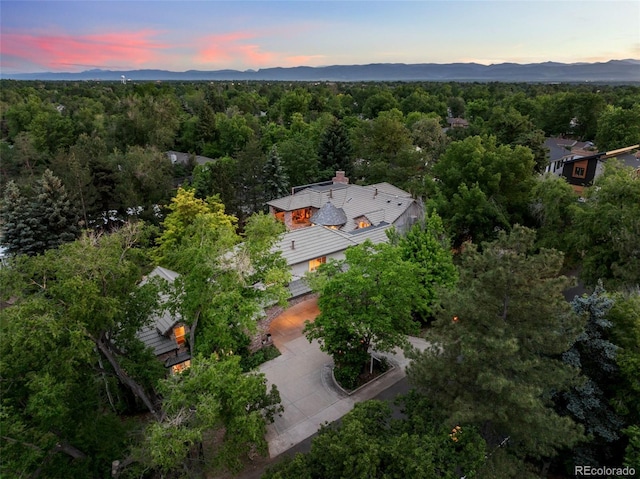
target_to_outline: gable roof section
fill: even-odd
[[[337,208],[342,208],[348,220],[341,231],[346,232],[354,230],[357,226],[353,220],[364,215],[376,226],[383,222],[392,224],[415,202],[409,193],[385,182],[373,185],[365,186],[346,184],[337,184],[322,186],[311,186],[293,195],[268,202],[270,206],[283,211],[292,211],[296,209],[309,207],[320,208],[329,201]]]
[[[179,316],[172,316],[166,309],[162,313],[154,317],[149,325],[145,326],[137,333],[137,337],[147,346],[153,349],[156,355],[160,355],[178,348],[175,341],[167,335],[171,330],[181,319]],[[171,284],[175,281],[179,274],[173,271],[160,267],[156,267],[140,284],[144,284],[152,277],[159,277]],[[164,302],[168,299],[165,295],[161,295],[161,301]]]
[[[274,251],[279,251],[290,266],[346,250],[348,247],[358,245],[369,239],[374,243],[387,242],[386,231],[391,225],[384,222],[378,226],[373,226],[352,231],[348,233],[338,230],[316,225],[291,231],[284,234],[274,246]]]

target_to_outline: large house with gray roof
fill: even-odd
[[[422,204],[413,198],[411,194],[388,183],[381,183],[365,186],[350,184],[343,171],[338,171],[332,181],[294,188],[291,195],[268,202],[270,213],[285,224],[287,230],[275,247],[284,257],[291,269],[292,281],[289,287],[293,298],[309,293],[309,288],[302,280],[305,274],[331,259],[344,259],[344,252],[348,247],[360,244],[367,240],[378,243],[387,241],[386,231],[393,227],[403,232],[422,218],[424,214]]]

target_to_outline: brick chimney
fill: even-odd
[[[343,171],[336,171],[336,176],[331,179],[334,184],[338,183],[347,184],[349,183],[349,179],[345,176],[345,172]]]

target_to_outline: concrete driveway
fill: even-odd
[[[351,410],[355,403],[372,398],[400,380],[405,376],[405,367],[408,361],[400,349],[386,356],[395,367],[381,377],[352,394],[348,395],[335,386],[331,374],[332,358],[320,350],[317,341],[310,343],[302,334],[305,320],[314,320],[319,313],[316,299],[311,299],[293,306],[277,317],[271,324],[270,330],[273,342],[281,352],[281,356],[261,365],[260,370],[265,374],[269,386],[274,383],[280,392],[284,413],[268,426],[266,438],[269,444],[269,457],[275,457],[317,432],[320,425],[337,420]],[[410,342],[416,347],[422,349],[427,345],[423,339],[409,337]]]

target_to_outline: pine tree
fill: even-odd
[[[47,169],[36,185],[34,195],[31,199],[23,195],[15,183],[9,182],[6,189],[0,214],[2,218],[2,243],[7,249],[9,254],[20,254],[35,255],[56,247],[65,242],[73,241],[79,233],[78,224],[78,217],[72,205],[60,180]]]
[[[484,244],[482,253],[470,243],[463,254],[459,281],[456,288],[443,293],[441,310],[431,338],[432,346],[424,352],[415,355],[415,359],[408,369],[409,378],[416,388],[432,400],[435,408],[451,426],[470,424],[479,427],[488,443],[495,446],[507,438],[510,455],[516,463],[523,457],[553,456],[558,448],[572,445],[581,437],[580,430],[569,417],[562,417],[554,411],[550,393],[565,390],[575,379],[578,371],[555,358],[568,350],[581,329],[582,321],[573,311],[561,293],[571,282],[559,273],[563,260],[562,254],[552,249],[531,254],[536,232],[517,225],[510,234],[501,233],[496,242]]]
[[[318,152],[321,173],[321,177],[330,178],[334,175],[337,170],[345,171],[347,176],[351,174],[352,168],[352,148],[348,133],[344,125],[335,118],[325,132],[321,139]]]
[[[265,200],[268,201],[288,195],[288,178],[284,170],[280,156],[276,145],[274,145],[270,151],[263,170],[265,190]]]
[[[36,196],[32,201],[32,210],[33,218],[38,220],[42,234],[40,240],[44,243],[42,251],[55,248],[64,243],[74,241],[79,234],[78,221],[78,216],[69,199],[63,184],[50,170],[46,170],[36,188]]]
[[[613,395],[612,387],[619,380],[619,370],[616,360],[618,347],[608,339],[609,331],[613,325],[606,317],[614,302],[607,294],[600,282],[591,296],[576,297],[571,304],[576,313],[586,317],[587,321],[583,331],[577,338],[571,349],[562,355],[563,362],[580,369],[585,377],[584,383],[569,390],[562,395],[560,411],[573,417],[576,422],[583,424],[590,439],[588,443],[579,445],[573,449],[574,464],[582,464],[605,465],[611,463],[612,446],[619,438],[624,422],[616,413],[609,400]],[[615,458],[620,463],[621,457]]]

